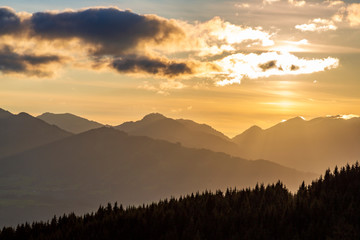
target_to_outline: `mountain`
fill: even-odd
[[[235,156],[241,155],[238,146],[223,134],[217,131],[208,125],[196,123],[190,120],[179,119],[177,120],[166,117],[158,113],[154,113],[147,115],[141,120],[134,122],[126,122],[114,128],[126,132],[131,135],[138,136],[147,136],[156,139],[160,139],[176,143],[181,143],[183,146],[197,148],[204,148],[219,152],[225,152]]]
[[[10,112],[0,108],[0,119],[10,117],[12,114]]]
[[[0,158],[14,154],[60,139],[71,135],[71,134],[55,126],[49,124],[26,113],[21,113],[14,115],[7,113],[2,113],[5,111],[1,111],[2,116],[6,115],[8,116],[0,119]]]
[[[62,239],[93,240],[132,239],[167,239],[171,240],[204,239],[214,240],[223,239],[241,239],[245,240],[262,239],[278,240],[301,239],[359,239],[360,233],[360,204],[360,193],[360,166],[356,165],[343,167],[340,171],[336,169],[334,173],[326,172],[324,177],[312,182],[309,186],[301,185],[296,194],[292,194],[280,183],[243,190],[228,189],[225,193],[221,191],[192,194],[178,199],[172,198],[148,205],[123,209],[121,205],[108,203],[105,207],[101,206],[95,213],[78,216],[72,213],[59,218],[54,217],[46,222],[41,222],[20,225],[16,228],[3,228],[0,232],[0,239],[8,240],[13,239],[53,240]]]
[[[296,189],[303,180],[308,181],[314,179],[317,175],[296,171],[265,160],[251,161],[233,157],[223,153],[216,153],[209,150],[185,148],[178,144],[139,136],[130,136],[123,132],[107,127],[104,127],[62,139],[1,160],[0,177],[0,225],[9,225],[21,222],[51,218],[54,214],[61,215],[66,212],[84,213],[95,209],[101,204],[117,201],[125,205],[148,203],[167,197],[180,195],[197,191],[223,189],[230,187],[244,188],[258,183],[272,183],[280,179],[292,190]]]
[[[338,116],[333,117],[323,117],[317,118],[307,121],[299,117],[294,118],[278,124],[268,129],[263,130],[256,126],[252,127],[241,134],[233,138],[233,142],[238,144],[243,157],[250,159],[267,159],[283,165],[306,171],[321,172],[325,169],[336,165],[340,166],[360,160],[360,118],[343,119]]]
[[[97,122],[88,120],[84,118],[68,113],[59,114],[49,113],[43,113],[43,114],[36,117],[50,124],[58,126],[60,128],[72,133],[76,134],[97,128],[102,127],[103,125]]]

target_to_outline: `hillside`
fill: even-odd
[[[215,193],[205,192],[201,194],[191,195],[177,199],[172,198],[158,203],[135,208],[133,207],[125,209],[117,204],[99,208],[97,212],[78,217],[72,214],[53,219],[49,222],[21,225],[15,230],[11,228],[4,228],[0,234],[0,238],[5,240],[20,239],[80,239],[92,240],[99,239],[103,240],[110,239],[167,239],[171,240],[184,239],[215,239],[267,239],[271,240],[306,239],[359,239],[360,235],[360,193],[360,168],[358,164],[351,167],[347,166],[339,171],[335,168],[334,173],[326,172],[324,176],[308,186],[302,185],[294,196],[280,183],[267,186],[257,186],[253,189],[219,191]]]
[[[97,128],[102,127],[103,125],[94,121],[89,120],[69,113],[58,114],[50,113],[49,114],[48,112],[43,114],[36,117],[50,124],[58,126],[60,128],[72,133],[76,134]]]
[[[332,117],[323,117],[317,118],[307,121],[299,117],[278,124],[268,129],[263,130],[256,126],[233,138],[233,141],[238,145],[243,157],[249,159],[267,159],[283,165],[306,171],[311,171],[320,173],[329,166],[342,165],[360,160],[360,118],[354,118],[346,120],[337,116]]]
[[[11,114],[10,112],[0,108],[0,119],[5,118],[12,116],[12,112]]]
[[[128,136],[127,134],[111,128],[103,127],[57,141],[1,160],[0,177],[0,206],[3,210],[0,216],[0,225],[6,225],[38,219],[46,219],[54,215],[74,211],[81,213],[93,210],[101,204],[110,201],[119,201],[125,205],[147,203],[171,196],[176,196],[197,191],[223,189],[230,187],[244,188],[258,183],[271,183],[281,179],[290,189],[295,190],[303,180],[310,181],[317,176],[296,171],[268,161],[248,161],[221,153],[217,153],[207,150],[185,148],[180,145],[144,137]]]
[[[70,136],[71,134],[55,126],[49,124],[26,113],[21,113],[14,115],[9,113],[5,113],[8,116],[0,119],[0,158],[12,155],[44,144],[48,143]]]

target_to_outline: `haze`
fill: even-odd
[[[119,0],[87,1],[1,0],[0,12],[0,226],[51,219],[55,215],[73,212],[80,214],[90,213],[100,205],[117,201],[125,206],[151,203],[166,198],[184,196],[195,192],[253,188],[258,184],[276,184],[265,189],[278,189],[293,200],[323,183],[321,175],[325,173],[325,180],[343,181],[348,173],[359,174],[358,167],[360,152],[360,3],[354,0],[199,0],[141,1]],[[258,185],[253,192],[265,190]],[[312,181],[314,188],[304,186]],[[341,192],[329,196],[343,196]],[[329,169],[335,169],[332,176]]]
[[[208,124],[232,137],[253,125],[267,128],[283,120],[298,116],[308,119],[329,115],[360,115],[360,84],[358,80],[360,59],[360,5],[354,1],[284,1],[205,1],[201,0],[188,2],[178,1],[56,1],[13,1],[4,0],[0,13],[0,91],[1,107],[15,113],[24,111],[36,116],[45,112],[63,113],[68,112],[106,124],[113,125],[133,119],[139,119],[151,112],[160,112],[172,118],[185,118]]]

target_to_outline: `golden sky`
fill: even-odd
[[[235,136],[254,124],[266,128],[282,120],[297,116],[308,118],[330,115],[347,114],[360,115],[360,4],[355,1],[305,1],[287,0],[241,1],[159,1],[60,1],[13,1],[4,0],[0,12],[0,107],[15,113],[24,111],[36,115],[46,112],[60,113],[68,112],[103,123],[116,125],[128,120],[137,120],[151,112],[159,112],[171,118],[185,118],[208,124],[230,136]]]

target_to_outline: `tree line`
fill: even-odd
[[[73,213],[57,217],[47,222],[39,222],[20,224],[16,228],[4,227],[0,232],[0,239],[8,240],[19,239],[43,240],[72,239],[76,240],[138,239],[160,240],[165,239],[177,240],[200,239],[214,240],[225,239],[272,239],[276,240],[319,239],[329,240],[336,239],[360,239],[360,168],[358,162],[352,166],[348,165],[340,169],[336,167],[333,172],[327,170],[324,175],[309,185],[302,184],[295,194],[290,193],[281,182],[266,186],[259,184],[254,187],[241,190],[229,189],[223,191],[197,193],[178,198],[165,199],[157,203],[135,207],[124,207],[116,203],[101,207],[94,213],[77,216]]]

